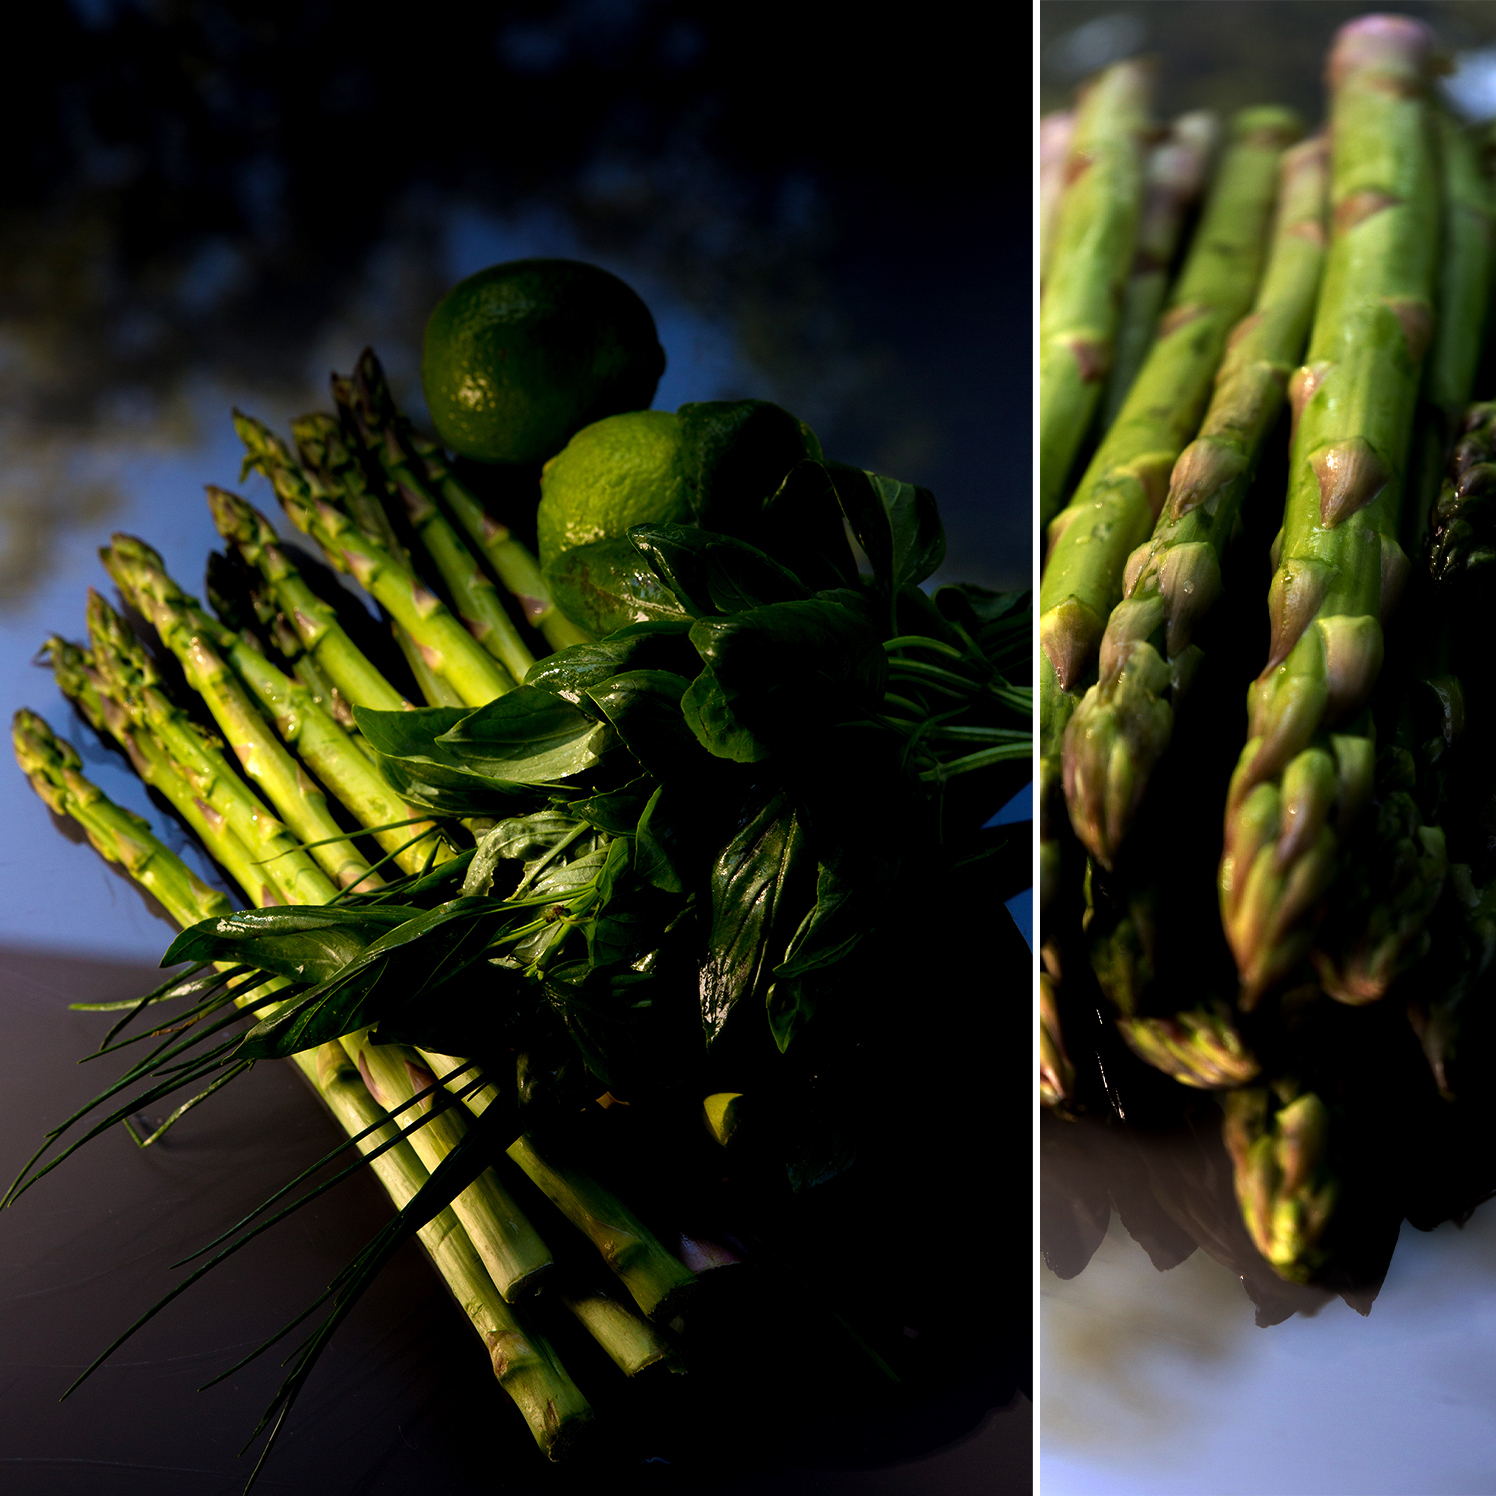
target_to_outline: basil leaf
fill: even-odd
[[[468,771],[516,783],[538,785],[574,775],[596,765],[613,739],[612,730],[563,698],[529,686],[520,686],[464,717],[438,739],[435,746]]]
[[[624,671],[586,693],[640,764],[656,778],[667,779],[688,768],[701,754],[697,742],[682,716],[681,699],[691,683],[686,678],[669,672],[654,670]]]
[[[804,458],[820,458],[820,445],[811,429],[780,406],[764,400],[747,399],[735,401],[693,402],[680,406],[681,437],[689,455],[688,494],[694,520],[704,528],[754,538],[764,501],[775,492],[789,470]]]
[[[697,676],[681,699],[682,717],[700,744],[716,757],[742,763],[758,762],[770,754],[772,749],[739,721],[713,671],[708,667]]]
[[[793,894],[797,873],[806,859],[803,833],[786,797],[777,793],[743,826],[715,860],[710,879],[711,919],[707,956],[700,969],[698,988],[702,1023],[708,1046],[718,1039],[738,1002],[760,990],[772,965],[771,954],[777,942],[777,927],[784,922],[783,906]]]
[[[945,556],[945,538],[933,495],[923,488],[838,463],[825,464],[834,486],[844,515],[873,568],[874,577],[883,590],[891,594],[906,584],[923,581],[939,567]]]
[[[594,635],[605,636],[628,625],[654,621],[682,620],[688,617],[672,593],[663,586],[625,535],[573,548],[552,559],[544,574],[555,603],[570,620]]]
[[[807,459],[796,464],[766,503],[762,519],[760,544],[766,552],[783,560],[794,573],[814,589],[854,584],[858,575],[857,562],[847,538],[846,527],[836,489],[824,463]]]
[[[771,603],[806,599],[810,592],[793,573],[759,549],[738,539],[704,530],[664,523],[632,526],[627,534],[657,577],[673,593],[687,613],[698,616],[732,613]]]
[[[319,983],[329,978],[383,934],[420,912],[407,907],[380,904],[364,906],[294,907],[247,910],[201,922],[180,934],[163,957],[163,966],[188,961],[228,961],[248,965],[283,976]]]
[[[689,675],[694,673],[695,657],[687,638],[689,620],[631,625],[597,641],[573,646],[538,661],[527,673],[524,684],[558,695],[588,711],[586,696],[587,690],[628,669],[667,669]]]

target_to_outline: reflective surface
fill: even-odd
[[[1487,1492],[1496,1489],[1490,1437],[1496,1406],[1489,1328],[1496,1309],[1491,1270],[1496,1213],[1482,1206],[1463,1231],[1449,1224],[1425,1235],[1405,1223],[1396,1239],[1368,1243],[1368,1264],[1344,1296],[1282,1283],[1252,1245],[1240,1221],[1214,1103],[1203,1095],[1183,1126],[1151,1131],[1090,1118],[1066,1124],[1046,1117],[1042,1131],[1042,1468],[1045,1496],[1208,1496]],[[1041,5],[1042,107],[1059,108],[1080,76],[1114,57],[1142,50],[1159,56],[1159,113],[1282,101],[1320,119],[1324,52],[1336,26],[1373,6],[1324,3],[1142,3]],[[1480,102],[1496,32],[1496,5],[1455,3],[1388,7],[1427,19],[1455,56],[1460,101]]]
[[[830,453],[926,484],[939,495],[951,542],[944,578],[1025,585],[1029,567],[1027,151],[968,153],[994,122],[933,21],[927,32],[841,34],[831,21],[770,4],[742,17],[710,7],[608,0],[502,6],[477,22],[437,7],[388,26],[351,4],[150,7],[81,0],[42,15],[29,60],[0,104],[16,154],[0,206],[0,688],[9,706],[32,705],[80,748],[92,777],[179,847],[182,836],[28,661],[49,632],[81,636],[84,588],[106,584],[94,548],[115,528],[143,535],[190,586],[217,540],[200,491],[208,480],[234,486],[241,452],[228,418],[235,403],[275,423],[325,403],[325,375],[373,343],[407,406],[419,417],[418,345],[426,311],[451,282],[491,262],[533,254],[586,257],[624,276],[651,305],[670,362],[655,405],[748,394],[777,399],[814,424]],[[384,1219],[384,1205],[367,1181],[344,1189],[177,1304],[67,1405],[54,1400],[90,1356],[173,1281],[168,1267],[329,1146],[330,1128],[293,1073],[264,1067],[145,1152],[109,1135],[0,1219],[7,1397],[0,1415],[0,1487],[48,1493],[234,1491],[248,1470],[233,1458],[278,1378],[267,1364],[199,1397],[192,1390],[299,1307]],[[511,1458],[504,1400],[421,1256],[410,1252],[362,1306],[313,1381],[262,1488],[345,1492],[570,1489],[565,1477]],[[16,770],[0,771],[0,978],[5,1166],[17,1168],[45,1129],[99,1083],[72,1063],[96,1041],[101,1019],[65,1012],[69,1000],[139,992],[171,933],[131,885],[60,830]],[[624,1489],[867,1492],[1028,1490],[1028,1403],[1012,1399],[1014,1355],[951,1402],[870,1438],[776,1454],[789,1473],[753,1471],[769,1444],[724,1433],[722,1468],[631,1467],[608,1476]],[[794,1428],[814,1376],[786,1391],[784,1418]],[[1026,98],[1014,97],[1012,139],[1027,142]],[[257,479],[242,491],[274,512]]]

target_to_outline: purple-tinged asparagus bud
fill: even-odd
[[[1354,825],[1370,800],[1375,780],[1375,748],[1370,739],[1358,734],[1331,734],[1331,745],[1336,763],[1338,813],[1336,831],[1343,835]]]
[[[1429,302],[1421,298],[1397,297],[1385,299],[1384,303],[1393,313],[1400,325],[1410,360],[1415,366],[1421,365],[1432,337],[1434,326],[1434,311]]]
[[[1207,506],[1207,513],[1214,513],[1213,504],[1227,487],[1246,471],[1247,453],[1215,437],[1205,436],[1199,438],[1184,449],[1172,470],[1167,502],[1170,518],[1178,520],[1202,504]]]
[[[1196,623],[1214,605],[1222,590],[1220,567],[1214,547],[1205,542],[1190,542],[1173,546],[1166,552],[1159,570],[1159,589],[1167,608],[1166,652],[1171,657],[1182,651],[1190,641]]]
[[[1333,528],[1364,507],[1380,494],[1390,480],[1391,473],[1383,459],[1365,438],[1355,437],[1316,451],[1309,460],[1319,485],[1321,523],[1327,528]]]
[[[1279,566],[1275,572],[1269,593],[1270,640],[1268,661],[1261,675],[1265,678],[1286,660],[1318,612],[1333,580],[1333,569],[1324,563],[1309,559],[1297,558]]]
[[[1411,572],[1411,562],[1396,540],[1384,534],[1381,538],[1381,587],[1379,603],[1379,617],[1384,625],[1400,601]]]
[[[1251,769],[1249,784],[1279,772],[1293,757],[1307,746],[1321,726],[1328,698],[1328,689],[1320,671],[1308,674],[1283,675],[1274,680],[1256,682],[1249,695],[1250,731],[1259,744]]]
[[[1161,596],[1156,593],[1147,597],[1130,599],[1118,605],[1110,615],[1100,648],[1099,661],[1099,676],[1104,682],[1114,676],[1120,668],[1123,655],[1135,644],[1147,639],[1164,622],[1165,602]]]
[[[1078,684],[1094,657],[1104,630],[1104,622],[1092,608],[1071,596],[1041,616],[1039,628],[1041,646],[1054,668],[1061,688],[1068,691]]]
[[[1247,1084],[1260,1073],[1260,1064],[1244,1042],[1225,1006],[1219,1002],[1167,1017],[1130,1017],[1117,1019],[1118,1030],[1139,1058],[1182,1084],[1205,1090],[1227,1090]]]
[[[1301,367],[1291,376],[1287,387],[1292,419],[1292,430],[1296,430],[1302,411],[1313,397],[1327,375],[1335,366],[1332,361],[1319,361],[1314,364]]]
[[[1338,785],[1335,761],[1332,754],[1322,749],[1312,748],[1296,756],[1286,768],[1282,777],[1280,834],[1276,854],[1278,868],[1285,869],[1315,841],[1327,823],[1337,797]]]
[[[1327,722],[1337,720],[1358,709],[1369,696],[1383,663],[1384,649],[1382,629],[1377,619],[1364,615],[1337,615],[1317,619],[1316,624],[1324,645],[1328,694],[1326,709]]]

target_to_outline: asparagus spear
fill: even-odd
[[[568,1451],[592,1416],[590,1406],[563,1369],[547,1342],[523,1329],[498,1293],[450,1207],[433,1218],[417,1233],[438,1271],[488,1349],[497,1379],[522,1413],[539,1447],[554,1459]],[[76,819],[98,851],[109,861],[119,863],[184,927],[229,913],[232,907],[222,894],[206,886],[177,857],[152,836],[145,821],[111,802],[81,774],[81,762],[70,746],[55,737],[42,719],[23,709],[14,718],[13,739],[18,762],[50,809]],[[392,1123],[377,1129],[383,1111],[361,1082],[358,1070],[336,1045],[324,1045],[318,1052],[293,1057],[339,1123],[366,1155],[390,1141],[396,1132]],[[409,1143],[395,1142],[371,1162],[397,1209],[410,1202],[428,1177]]]
[[[488,1169],[451,1202],[451,1207],[506,1302],[535,1293],[549,1276],[553,1263],[551,1252],[501,1183],[493,1168]],[[388,1110],[410,1102],[417,1092],[433,1084],[434,1079],[404,1046],[371,1043],[367,1029],[347,1036],[341,1042],[362,1075],[372,1097]],[[408,1136],[411,1145],[426,1170],[434,1170],[467,1131],[460,1114],[449,1108],[434,1110],[429,1101],[420,1105],[427,1118],[422,1126]]]
[[[600,1184],[575,1168],[559,1166],[545,1160],[528,1137],[518,1138],[507,1153],[573,1224],[586,1235],[627,1288],[641,1310],[650,1320],[668,1321],[677,1315],[695,1282],[695,1275],[674,1258],[633,1213]],[[466,1105],[479,1116],[498,1098],[493,1086],[474,1084],[482,1072],[470,1062],[447,1055],[426,1055],[452,1089],[463,1091]]]
[[[294,461],[284,444],[262,424],[236,411],[235,425],[249,452],[245,463],[266,473],[293,524],[317,541],[332,566],[351,573],[410,635],[433,670],[447,679],[468,705],[479,706],[507,692],[515,684],[509,674],[483,650],[442,602],[386,549],[344,515]]]
[[[281,736],[362,825],[378,829],[371,834],[404,871],[417,874],[435,858],[446,861],[453,853],[431,821],[417,819],[417,812],[404,802],[331,715],[319,706],[306,686],[278,670],[245,637],[223,627],[177,586],[161,565],[159,555],[139,540],[118,535],[106,555],[106,564],[125,595],[180,657],[204,641],[229,663],[241,684],[273,721]],[[342,831],[333,823],[334,836]]]
[[[1067,725],[1094,663],[1107,615],[1120,596],[1124,561],[1148,533],[1163,502],[1169,474],[1181,449],[1197,428],[1228,333],[1250,305],[1262,260],[1281,153],[1298,132],[1297,117],[1285,109],[1242,110],[1233,120],[1230,143],[1156,341],[1122,411],[1091,462],[1072,502],[1050,527],[1051,552],[1040,590],[1040,705],[1041,897],[1048,903],[1058,862],[1062,746]]]
[[[240,497],[211,484],[206,489],[213,518],[221,536],[235,548],[238,554],[261,574],[308,654],[349,703],[389,711],[410,707],[355,644],[337,620],[334,610],[320,599],[280,549],[276,534],[266,518]]]
[[[1057,212],[1063,193],[1065,173],[1076,117],[1073,110],[1051,112],[1041,117],[1039,124],[1039,197],[1038,231],[1041,281],[1047,270],[1049,255],[1052,250]]]
[[[1236,1193],[1242,1216],[1255,1245],[1282,1279],[1307,1283],[1327,1259],[1321,1240],[1340,1193],[1327,1165],[1329,1117],[1322,1101],[1312,1092],[1301,1093],[1276,1110],[1274,1093],[1264,1087],[1229,1092],[1223,1099],[1225,1110],[1224,1139],[1232,1160]]]
[[[452,1207],[446,1208],[417,1233],[442,1277],[488,1349],[497,1379],[519,1408],[537,1444],[553,1460],[568,1454],[591,1421],[593,1412],[546,1340],[523,1327],[497,1290]],[[358,1069],[339,1044],[326,1044],[316,1051],[312,1073],[328,1109],[352,1137],[377,1123],[383,1110],[363,1084]],[[426,1181],[427,1173],[410,1143],[398,1143],[371,1162],[397,1209],[406,1204]],[[359,1140],[360,1151],[371,1152],[394,1133],[392,1124]],[[297,1055],[295,1061],[305,1069],[308,1056]]]
[[[380,470],[405,507],[408,519],[446,585],[461,617],[485,649],[503,664],[516,680],[522,680],[534,661],[500,599],[498,591],[429,492],[395,425],[392,402],[376,359],[366,350],[353,381],[334,380],[334,392],[342,413],[359,438],[373,465]]]
[[[1172,731],[1173,700],[1199,663],[1191,633],[1219,595],[1219,561],[1233,533],[1264,447],[1275,427],[1289,379],[1307,340],[1322,269],[1328,144],[1320,137],[1294,147],[1282,157],[1277,215],[1269,258],[1253,309],[1233,330],[1199,434],[1174,463],[1167,498],[1149,541],[1128,559],[1124,599],[1111,611],[1100,650],[1100,681],[1089,689],[1066,730],[1064,772],[1070,822],[1089,853],[1110,870]]]
[[[1117,1019],[1117,1027],[1132,1050],[1149,1065],[1185,1085],[1204,1090],[1225,1090],[1244,1085],[1259,1075],[1260,1065],[1243,1040],[1225,1004],[1215,1003],[1166,1017],[1126,1016]]]
[[[270,725],[230,668],[215,642],[226,633],[215,622],[210,631],[200,610],[190,618],[162,588],[153,588],[148,578],[165,579],[154,551],[132,537],[117,534],[99,556],[124,596],[154,626],[162,640],[182,664],[188,683],[201,695],[250,776],[260,786],[290,828],[308,844],[313,857],[340,887],[377,887],[381,881],[370,872],[370,865],[329,811],[326,793],[304,773],[293,757],[276,740]]]
[[[1103,380],[1109,368],[1121,294],[1132,257],[1143,186],[1142,136],[1147,124],[1150,70],[1134,59],[1113,64],[1091,83],[1080,103],[1065,169],[1066,183],[1057,212],[1055,240],[1040,311],[1039,396],[1040,520],[1045,526],[1060,507],[1065,483],[1100,397]]]
[[[17,761],[38,794],[53,812],[75,820],[99,854],[109,862],[120,865],[180,923],[180,911],[188,911],[188,923],[233,912],[227,896],[207,885],[151,834],[148,824],[140,817],[112,802],[82,774],[82,763],[72,746],[54,735],[45,720],[23,708],[13,717],[13,744]]]
[[[1196,111],[1176,118],[1165,138],[1149,150],[1145,166],[1145,185],[1133,263],[1124,291],[1114,346],[1115,350],[1102,402],[1101,431],[1109,429],[1120,410],[1149,349],[1165,298],[1170,273],[1186,215],[1202,193],[1220,136],[1219,118],[1211,111]]]
[[[1442,110],[1435,111],[1443,192],[1435,325],[1423,378],[1423,396],[1411,469],[1414,500],[1409,505],[1402,536],[1409,555],[1421,555],[1428,535],[1431,509],[1470,401],[1485,336],[1492,271],[1493,218],[1490,187],[1482,174],[1479,154],[1472,138]]]
[[[87,616],[94,666],[101,679],[101,690],[124,708],[132,724],[154,735],[197,799],[235,833],[261,862],[255,886],[270,884],[279,903],[326,903],[336,896],[336,888],[291,835],[229,765],[218,748],[165,693],[154,667],[123,621],[100,595],[89,589]]]
[[[1332,235],[1307,363],[1294,377],[1289,392],[1296,420],[1280,559],[1270,592],[1271,642],[1268,663],[1249,692],[1249,737],[1231,781],[1219,881],[1223,924],[1240,974],[1242,1005],[1249,1007],[1309,952],[1312,917],[1332,878],[1341,837],[1357,817],[1371,790],[1373,751],[1363,707],[1383,662],[1381,615],[1396,597],[1409,565],[1396,539],[1420,370],[1431,329],[1437,246],[1438,185],[1425,92],[1430,37],[1421,23],[1372,15],[1341,28],[1331,54]]]
[[[263,872],[242,840],[224,825],[223,817],[199,798],[171,761],[155,733],[133,721],[123,704],[110,693],[110,684],[97,669],[89,652],[54,635],[42,648],[60,689],[96,731],[113,737],[125,751],[138,776],[171,804],[240,886],[253,893],[254,903],[276,902]]]

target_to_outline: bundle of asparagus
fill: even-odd
[[[367,1159],[397,1206],[396,1220],[326,1290],[327,1315],[299,1350],[269,1412],[257,1474],[322,1346],[390,1253],[415,1234],[472,1324],[538,1448],[556,1459],[584,1442],[599,1422],[557,1347],[580,1332],[626,1375],[702,1362],[748,1386],[767,1375],[763,1357],[693,1330],[702,1277],[745,1260],[774,1284],[773,1309],[858,1399],[876,1382],[949,1374],[994,1312],[952,1314],[927,1282],[890,1287],[878,1262],[851,1263],[827,1245],[890,1187],[921,1201],[925,1221],[974,1232],[960,1154],[930,1166],[929,1140],[971,1126],[976,1084],[945,1100],[889,1103],[893,1076],[918,1053],[944,1051],[947,1028],[897,1014],[915,981],[973,994],[972,951],[932,955],[909,935],[929,904],[972,917],[1024,886],[1026,839],[981,823],[1022,784],[1031,750],[1029,693],[1006,681],[1028,647],[1027,599],[968,587],[918,588],[944,552],[933,501],[922,489],[807,457],[740,502],[747,538],[677,523],[635,527],[587,564],[586,617],[608,607],[626,625],[594,640],[564,607],[576,568],[538,564],[396,408],[376,359],[366,352],[352,378],[333,377],[336,410],[295,421],[290,444],[253,416],[235,414],[249,470],[264,476],[294,526],[377,604],[391,631],[388,651],[344,591],[241,496],[210,485],[208,503],[227,550],[209,563],[207,607],[181,587],[144,540],[117,534],[100,556],[128,611],[160,641],[163,663],[101,594],[89,593],[87,646],[52,637],[44,652],[65,695],[185,826],[250,907],[238,911],[85,777],[77,753],[30,711],[15,718],[15,754],[42,798],[155,897],[184,930],[163,964],[189,963],[116,1023],[103,1050],[155,1040],[115,1084],[51,1135],[5,1197],[11,1201],[90,1139],[174,1099],[147,1144],[261,1058],[290,1057],[346,1133],[351,1165],[281,1191],[99,1357],[225,1257]],[[740,474],[766,429],[803,430],[776,406],[745,402],[708,410],[724,472]],[[952,1007],[980,1053],[992,1018],[980,1003]],[[899,1326],[923,1319],[933,1352],[914,1368]],[[840,1204],[808,1210],[809,1191],[844,1179]],[[929,895],[911,896],[904,876],[918,866]],[[874,567],[859,576],[847,525]]]
[[[1262,1271],[1370,1301],[1403,1218],[1425,1227],[1466,1213],[1492,1189],[1486,1157],[1496,1100],[1473,1057],[1485,1042],[1492,940],[1488,830],[1491,670],[1465,618],[1487,543],[1481,510],[1490,407],[1468,407],[1479,374],[1491,288],[1492,183],[1481,175],[1479,142],[1435,103],[1433,38],[1420,22],[1373,14],[1341,27],[1329,52],[1327,131],[1290,148],[1292,123],[1262,110],[1237,117],[1142,369],[1050,532],[1040,603],[1044,903],[1041,1095],[1054,1120],[1091,1113],[1220,1129],[1242,1220]],[[1256,653],[1258,577],[1269,564],[1267,659]],[[1066,1227],[1056,1260],[1090,1256]],[[1157,1192],[1154,1206],[1186,1225],[1181,1203]],[[1057,238],[1043,296],[1062,283]],[[1242,732],[1238,687],[1252,677]],[[1124,145],[1138,130],[1112,125]]]

